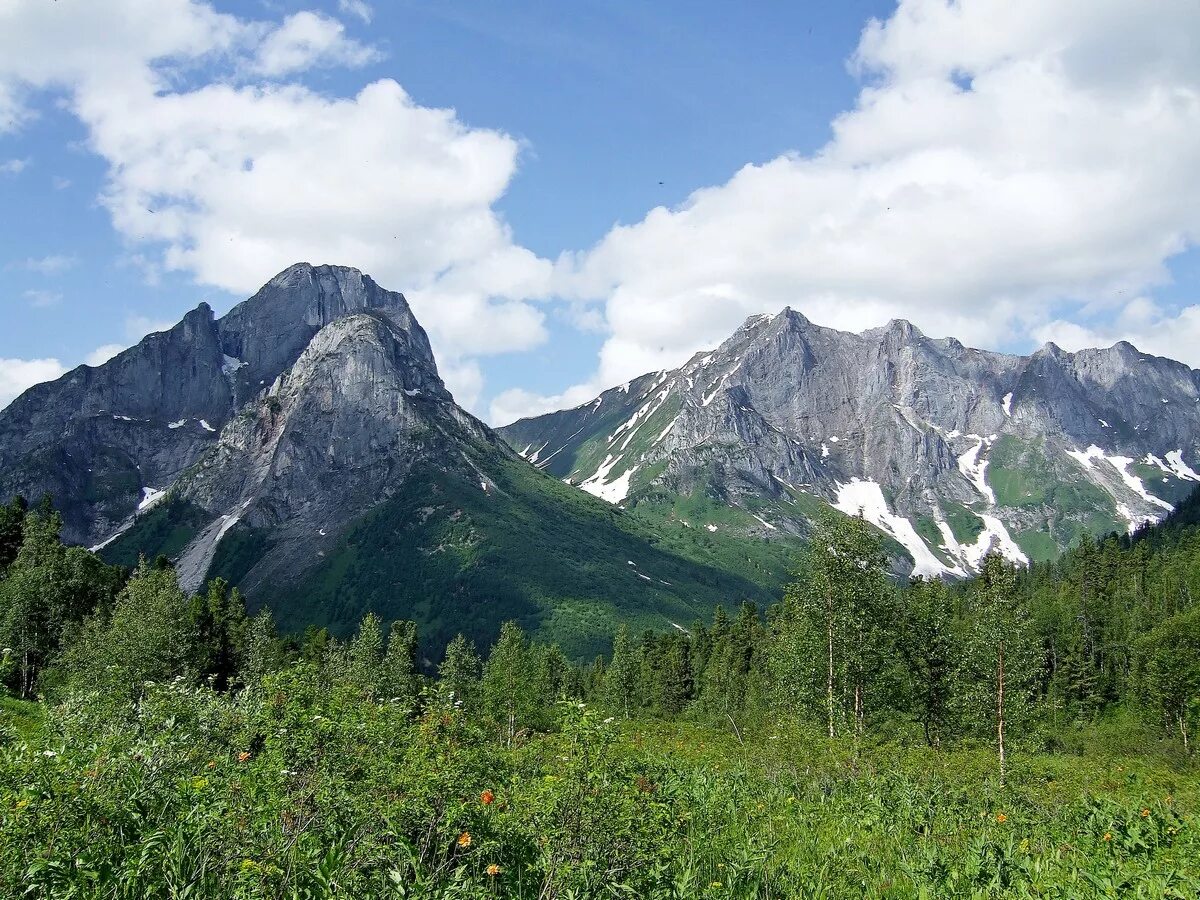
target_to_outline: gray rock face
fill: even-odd
[[[580,407],[514,423],[500,432],[525,458],[603,498],[632,505],[662,494],[691,496],[699,492],[754,515],[750,530],[805,532],[814,510],[829,504],[851,514],[860,510],[901,546],[918,574],[967,574],[990,548],[1019,561],[1048,557],[1084,532],[1127,528],[1161,516],[1200,479],[1200,373],[1178,362],[1142,354],[1128,344],[1070,354],[1050,344],[1028,357],[973,350],[952,339],[932,340],[903,320],[857,335],[819,327],[789,308],[776,316],[754,316],[716,351],[698,354],[680,369],[643,376]]]
[[[466,440],[486,445],[498,443],[484,426],[458,408],[438,376],[430,356],[412,352],[422,341],[388,310],[357,311],[334,320],[317,332],[296,362],[226,426],[216,444],[179,480],[173,496],[203,509],[212,520],[188,546],[178,562],[181,581],[187,588],[197,588],[209,569],[219,541],[236,525],[270,533],[271,549],[239,580],[243,589],[252,594],[262,585],[290,581],[316,563],[345,527],[401,487],[415,462],[437,458],[447,467],[469,468],[469,459],[454,453]]]
[[[386,291],[355,269],[297,264],[277,276],[255,295],[218,320],[203,302],[168,331],[153,334],[99,367],[80,366],[55,381],[32,387],[0,412],[0,496],[52,494],[64,515],[66,540],[91,545],[109,538],[146,501],[152,501],[217,442],[218,435],[239,410],[269,389],[292,366],[324,327],[353,313],[375,311],[388,317],[406,365],[438,376],[428,340],[400,294]]]

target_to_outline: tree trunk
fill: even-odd
[[[827,592],[827,620],[828,654],[827,701],[828,738],[833,739],[835,735],[834,724],[834,679],[833,600],[831,592]]]
[[[1178,717],[1178,721],[1186,757],[1190,755],[1189,743],[1184,714],[1181,712]]]
[[[1006,775],[1006,761],[1004,735],[1005,725],[1005,708],[1004,703],[1005,673],[1004,662],[1005,644],[1003,640],[999,642],[998,655],[997,709],[997,729],[1000,779],[1001,785],[1005,785]]]

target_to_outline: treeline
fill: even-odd
[[[1081,544],[1058,561],[1018,571],[996,555],[985,558],[979,577],[958,585],[919,580],[899,587],[887,577],[878,534],[860,519],[838,517],[818,526],[796,582],[765,614],[750,604],[682,629],[633,635],[620,628],[610,655],[584,664],[571,663],[557,647],[533,645],[515,624],[507,623],[485,655],[460,635],[449,644],[436,667],[423,661],[416,624],[383,622],[369,614],[348,641],[314,628],[298,638],[277,635],[268,611],[250,618],[238,591],[219,579],[192,597],[181,590],[170,563],[161,559],[130,570],[107,565],[87,550],[61,545],[59,518],[47,500],[32,510],[19,500],[0,510],[0,677],[17,697],[95,692],[106,698],[138,698],[146,683],[182,679],[236,692],[289,665],[309,667],[332,689],[418,710],[434,692],[466,708],[507,744],[554,725],[557,700],[584,699],[623,717],[684,717],[720,723],[737,734],[782,717],[806,720],[830,737],[922,740],[934,746],[970,737],[994,741],[1002,771],[1012,741],[1048,744],[1063,725],[1094,720],[1116,707],[1137,709],[1161,725],[1190,753],[1200,716],[1200,527],[1194,523],[1194,501],[1163,527]]]

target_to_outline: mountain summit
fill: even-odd
[[[687,518],[687,526],[714,530],[735,528],[754,536],[802,535],[823,508],[863,514],[887,535],[903,569],[927,576],[968,575],[990,549],[1019,562],[1049,558],[1084,534],[1126,529],[1160,518],[1200,480],[1200,373],[1174,361],[1142,354],[1128,343],[1070,354],[1051,344],[1026,357],[971,349],[952,339],[930,339],[903,319],[858,335],[817,326],[792,309],[752,317],[715,351],[697,354],[678,370],[647,374],[573,409],[527,419],[499,430],[532,463],[606,500],[683,521],[685,508],[707,510],[708,519]]]

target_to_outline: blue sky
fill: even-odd
[[[955,334],[976,345],[1024,351],[1050,338],[1070,348],[1122,338],[1200,366],[1200,255],[1196,254],[1199,75],[1194,6],[1165,2],[1159,15],[1134,2],[871,2],[755,4],[753,14],[725,3],[243,2],[100,0],[91,5],[18,0],[0,14],[0,294],[7,326],[0,335],[0,404],[26,383],[126,346],[205,299],[222,312],[295,257],[357,265],[409,296],[432,335],[448,382],[465,404],[494,422],[587,399],[600,389],[719,341],[748,314],[794,305],[815,321],[858,330],[902,314],[933,334]]]

